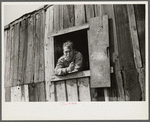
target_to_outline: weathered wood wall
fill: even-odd
[[[25,15],[8,25],[5,29],[5,74],[4,78],[5,88],[5,101],[104,101],[104,93],[103,88],[90,88],[90,77],[80,78],[61,81],[55,82],[50,82],[50,75],[53,75],[54,63],[54,56],[49,54],[54,54],[54,46],[53,39],[51,35],[51,32],[79,25],[82,25],[89,22],[89,19],[95,17],[107,14],[109,18],[109,40],[110,62],[110,67],[113,67],[114,71],[111,75],[111,86],[108,93],[110,101],[114,101],[145,100],[145,5],[53,5],[49,6],[45,6],[42,8],[31,13]]]

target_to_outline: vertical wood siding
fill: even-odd
[[[33,71],[34,67],[33,69],[34,63],[34,59],[33,61],[34,57],[34,17],[32,16],[28,18],[28,33],[27,31],[28,35],[28,41],[27,48],[28,46],[27,51],[27,55],[26,70],[26,74],[24,75],[26,75],[25,79],[25,83],[32,83],[33,82],[33,78],[34,70]]]
[[[15,28],[14,33],[15,31],[14,38],[14,45],[15,45],[14,49],[15,47],[14,54],[15,52],[14,57],[14,72],[13,70],[14,74],[14,77],[13,84],[11,85],[16,86],[18,83],[18,66],[19,52],[18,54],[19,50],[18,52],[19,48],[19,26],[20,26],[18,22],[17,25],[16,23],[14,30]]]
[[[50,75],[54,75],[54,39],[51,35],[51,32],[60,30],[75,26],[81,25],[89,22],[90,18],[97,17],[104,15],[108,15],[109,33],[109,43],[110,67],[113,67],[113,73],[111,73],[111,86],[108,93],[110,101],[141,100],[145,100],[145,25],[145,5],[133,5],[129,6],[125,5],[54,5],[39,10],[21,18],[15,22],[11,23],[10,27],[5,29],[5,100],[6,102],[13,101],[62,101],[104,101],[104,92],[103,88],[91,88],[91,82],[89,77],[85,78],[72,79],[56,82],[55,83],[50,81]],[[138,62],[134,61],[139,58]],[[133,25],[136,28],[132,28]]]

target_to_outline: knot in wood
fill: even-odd
[[[88,86],[88,82],[84,81],[81,81],[80,84],[82,84],[87,87]]]
[[[35,87],[35,83],[33,82],[32,81],[31,85],[34,89]]]

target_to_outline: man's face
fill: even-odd
[[[65,58],[69,61],[71,61],[73,57],[73,53],[74,53],[73,49],[69,49],[68,47],[64,47],[63,51]]]

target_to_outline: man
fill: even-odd
[[[55,74],[58,75],[65,75],[69,73],[74,72],[81,71],[83,67],[83,59],[82,54],[74,49],[74,47],[73,42],[69,41],[68,41],[64,43],[63,46],[63,51],[64,55],[59,58],[55,69]]]

